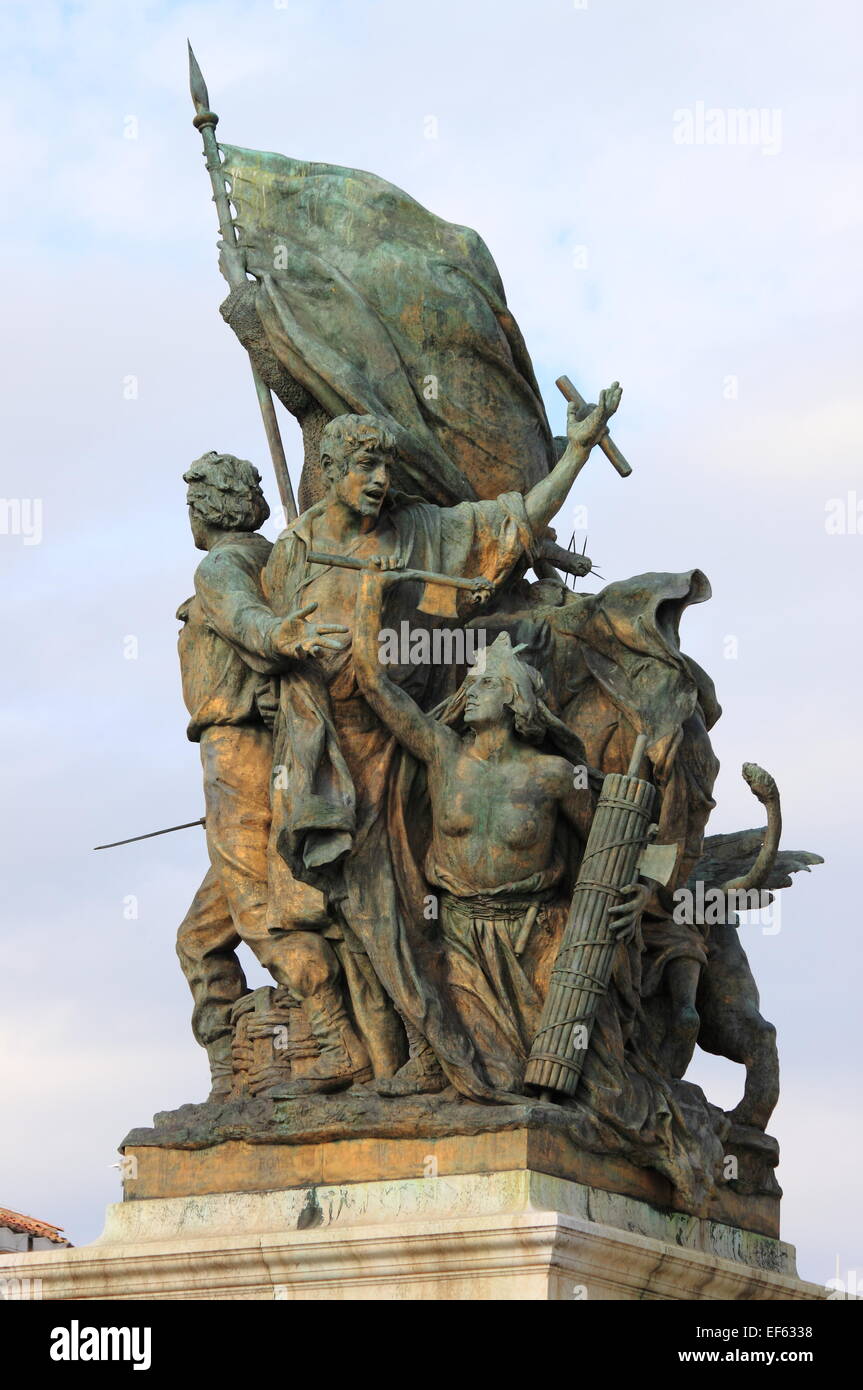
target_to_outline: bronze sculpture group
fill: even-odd
[[[566,439],[553,440],[527,353],[488,252],[475,233],[442,222],[373,175],[217,146],[205,89],[194,67],[193,93],[222,222],[222,266],[233,288],[221,311],[251,356],[262,405],[275,393],[302,424],[305,453],[299,513],[272,545],[258,531],[268,514],[255,467],[226,453],[207,453],[185,472],[192,537],[203,552],[192,598],[181,607],[180,658],[190,737],[201,745],[210,869],[180,929],[177,950],[194,998],[193,1030],[211,1061],[211,1104],[367,1092],[394,1106],[410,1095],[510,1106],[529,1098],[570,1109],[595,1151],[622,1153],[667,1175],[682,1191],[716,1181],[730,1124],[763,1132],[779,1094],[774,1030],[764,1019],[736,926],[734,891],[769,893],[818,856],[779,851],[779,799],[772,777],[747,764],[746,779],[768,811],[768,830],[704,838],[718,766],[709,736],[720,711],[710,677],[679,649],[681,612],[711,593],[702,573],[648,573],[582,595],[559,572],[589,573],[590,561],[561,549],[550,526],[596,444],[622,462],[607,433],[622,394],[616,383],[586,407],[571,387]],[[601,803],[635,857],[630,801],[642,796],[641,839],[666,847],[621,883],[588,845]],[[746,1094],[729,1118],[683,1079],[697,1044],[746,1065]],[[273,976],[272,990],[250,992],[236,953],[244,941]],[[725,894],[725,920],[709,924],[687,906],[708,888]],[[469,631],[474,661],[442,657],[432,635]],[[567,1012],[568,990],[589,1000],[586,1012]],[[396,630],[406,636],[394,658],[382,637]]]

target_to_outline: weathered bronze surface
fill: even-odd
[[[232,291],[221,312],[250,354],[260,401],[272,390],[303,426],[302,511],[271,546],[256,530],[268,514],[255,468],[226,454],[207,454],[186,473],[192,536],[205,553],[181,616],[180,654],[190,737],[201,744],[210,870],[179,932],[178,952],[194,998],[193,1031],[211,1058],[212,1096],[128,1137],[143,1168],[130,1197],[314,1181],[311,1173],[406,1175],[417,1154],[392,1145],[453,1139],[449,1162],[484,1168],[488,1135],[515,1134],[554,1171],[760,1230],[776,1228],[775,1142],[763,1134],[778,1096],[775,1032],[763,1018],[735,916],[820,857],[781,851],[779,793],[772,777],[748,763],[743,775],[768,814],[767,830],[704,838],[718,766],[709,733],[721,713],[710,677],[679,648],[681,614],[711,595],[703,573],[643,574],[583,595],[565,586],[552,562],[583,575],[591,562],[557,546],[551,526],[596,444],[624,476],[631,470],[607,431],[622,396],[617,382],[587,406],[566,377],[567,440],[553,441],[531,364],[490,254],[475,232],[443,222],[383,180],[362,172],[215,145],[215,119],[197,69],[192,88],[220,216],[222,267]],[[697,1044],[746,1066],[746,1095],[728,1116],[683,1078]],[[235,950],[243,940],[272,973],[274,987],[249,993]]]

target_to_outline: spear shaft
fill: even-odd
[[[204,817],[194,821],[174,826],[121,840],[94,847],[95,851],[119,846],[155,837],[187,828],[198,826],[204,826],[206,822]]]
[[[206,166],[210,176],[222,239],[228,247],[236,248],[238,244],[215,133],[218,117],[209,107],[208,91],[195,56],[189,43],[190,88],[196,114],[192,122],[201,133]],[[252,364],[252,374],[282,504],[288,523],[297,517],[297,508],[271,392]],[[226,257],[226,277],[232,289],[248,283],[245,273],[232,257]]]

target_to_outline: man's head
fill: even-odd
[[[227,454],[210,451],[194,462],[182,477],[188,485],[187,496],[191,529],[197,549],[208,550],[216,533],[226,531],[255,532],[271,514],[260,486],[261,478],[257,469],[249,462]]]
[[[377,518],[390,486],[390,467],[396,449],[395,438],[384,421],[372,415],[342,415],[329,422],[322,434],[320,450],[322,468],[329,484],[330,495],[352,511],[362,516]]]
[[[474,729],[508,722],[518,736],[533,742],[541,741],[545,728],[540,711],[540,702],[545,687],[539,672],[519,659],[518,653],[522,647],[512,647],[508,632],[500,634],[492,645],[482,649],[477,660],[464,681],[465,702],[463,713],[464,722]]]

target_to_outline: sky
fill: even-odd
[[[860,442],[861,20],[854,1],[729,0],[721,6],[682,0],[443,0],[409,7],[395,0],[210,0],[206,3],[4,1],[0,13],[4,300],[0,587],[6,657],[2,676],[3,868],[0,1203],[64,1226],[75,1245],[94,1239],[120,1189],[116,1150],[128,1129],[207,1092],[206,1058],[189,1033],[190,997],[174,956],[174,934],[207,864],[202,832],[193,830],[94,855],[91,846],[202,815],[198,750],[185,740],[173,620],[198,560],[187,531],[181,472],[210,447],[257,460],[273,507],[277,496],[244,352],[220,318],[215,217],[188,94],[185,37],[192,38],[226,142],[371,170],[400,186],[439,215],[478,230],[492,251],[531,353],[554,431],[563,433],[565,404],[552,383],[566,372],[589,400],[614,378],[625,388],[613,434],[635,470],[623,481],[595,451],[557,527],[565,539],[578,523],[605,579],[699,567],[711,578],[713,599],[684,615],[682,646],[713,675],[724,711],[713,737],[722,765],[710,830],[729,831],[762,823],[739,766],[752,759],[773,772],[783,793],[784,845],[819,852],[827,861],[782,895],[781,928],[742,927],[766,1016],[778,1026],[783,1093],[770,1128],[781,1142],[782,1237],[797,1246],[800,1274],[817,1282],[863,1270],[858,1182],[860,1119],[859,634],[863,507]],[[741,1068],[699,1053],[689,1073],[718,1105],[733,1106],[742,1091]],[[296,485],[302,446],[294,420],[281,416]]]

